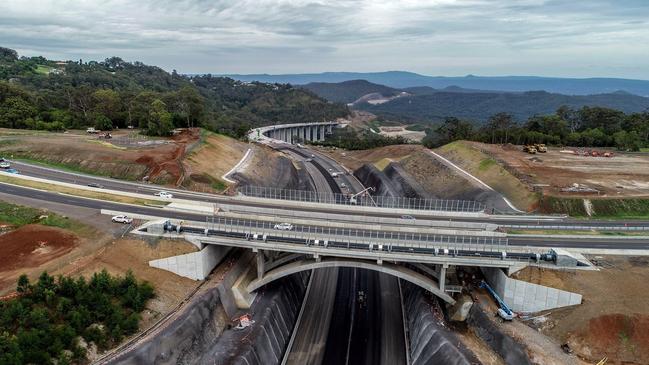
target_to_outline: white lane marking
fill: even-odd
[[[244,155],[241,159],[232,169],[222,176],[223,180],[224,180],[232,184],[236,183],[237,182],[231,179],[227,177],[237,171],[247,160],[251,154],[253,149],[249,148],[248,149]]]

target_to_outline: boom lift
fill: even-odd
[[[359,196],[362,194],[363,194],[370,190],[375,192],[375,188],[373,187],[369,187],[355,194],[350,196],[349,199],[350,204],[355,205],[358,203],[357,198]]]
[[[497,313],[499,317],[506,321],[511,321],[514,317],[514,313],[499,296],[484,280],[480,284],[480,288],[485,288],[495,299],[499,306]]]

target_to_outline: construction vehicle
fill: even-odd
[[[545,144],[534,144],[535,149],[540,153],[545,153],[547,152],[547,148]]]
[[[534,145],[525,145],[523,148],[523,152],[525,152],[531,154],[536,154],[537,152],[537,151]]]
[[[370,191],[375,191],[375,188],[373,187],[369,187],[361,191],[360,192],[350,196],[349,199],[350,204],[355,205],[358,203],[357,198],[359,196],[366,193],[367,191],[372,190]]]
[[[500,318],[505,321],[511,321],[514,317],[514,313],[491,287],[490,285],[483,280],[480,284],[480,288],[485,288],[491,295],[495,299],[499,306],[497,313]]]

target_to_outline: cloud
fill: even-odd
[[[405,69],[431,74],[541,74],[565,76],[617,76],[649,78],[649,71],[641,62],[649,56],[649,3],[645,0],[596,0],[567,2],[559,0],[373,0],[215,0],[143,0],[137,1],[115,0],[101,1],[77,0],[37,1],[5,0],[0,4],[0,37],[4,46],[15,48],[23,54],[68,59],[119,56],[185,72],[286,72],[313,72],[331,70],[370,70]]]

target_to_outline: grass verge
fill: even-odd
[[[649,199],[635,198],[588,198],[592,206],[592,214],[589,218],[610,219],[649,219]],[[588,218],[583,198],[568,198],[549,196],[544,196],[540,202],[540,208],[543,213],[552,213],[567,214],[574,217],[580,218]]]
[[[36,159],[26,155],[18,155],[13,158],[14,160],[50,168],[52,168],[69,172],[105,177],[115,178],[130,181],[136,181],[138,180],[136,176],[124,175],[115,176],[114,174],[104,172],[100,170],[83,168],[83,167],[77,164],[73,164],[60,162],[56,162],[39,159]]]
[[[57,214],[41,209],[12,204],[0,201],[0,221],[15,227],[19,227],[30,224],[40,224],[46,226],[55,227],[68,230],[82,237],[92,237],[95,233],[95,229],[87,225]]]

